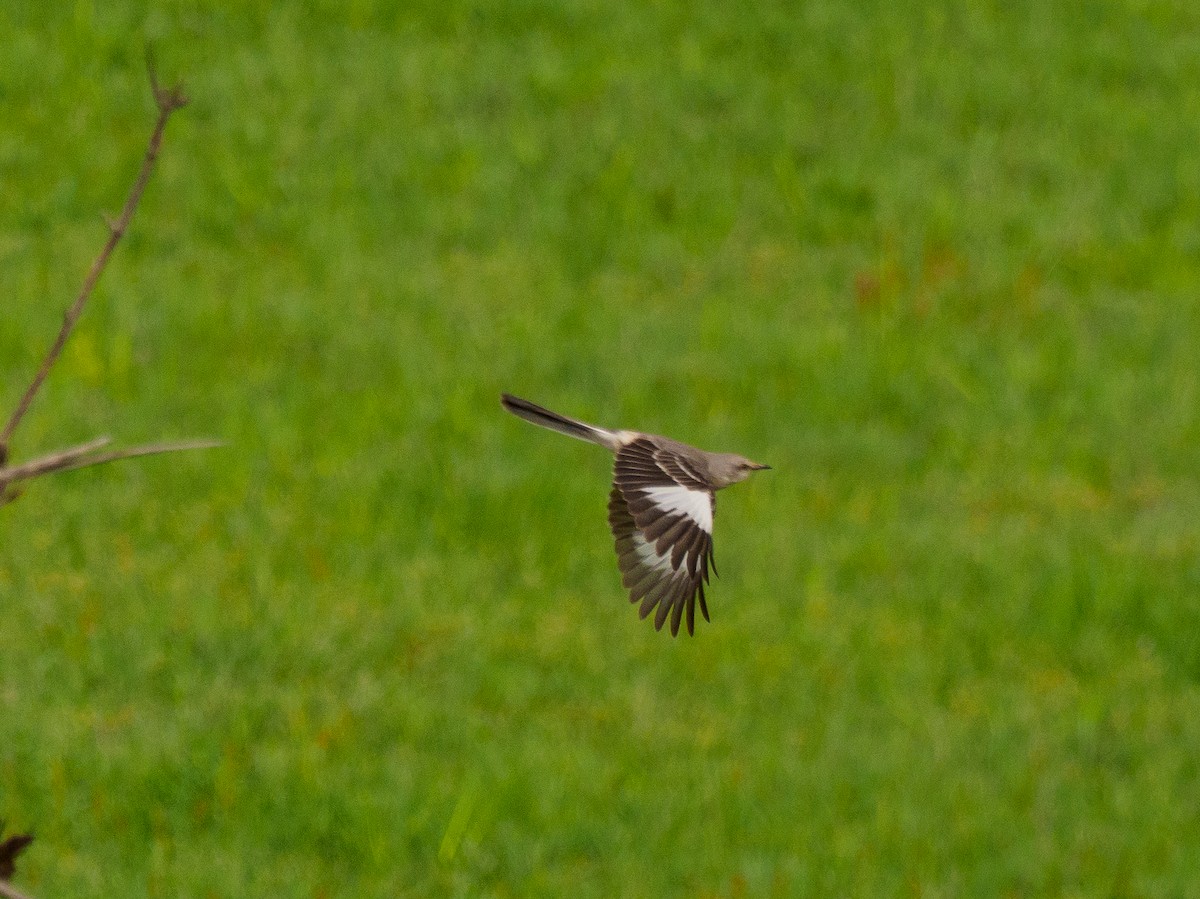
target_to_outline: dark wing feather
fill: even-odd
[[[709,620],[703,589],[712,565],[712,537],[705,525],[711,527],[713,494],[688,460],[663,448],[648,438],[641,438],[618,450],[608,508],[610,528],[613,534],[623,584],[630,592],[630,603],[640,603],[639,614],[643,619],[655,611],[655,627],[660,630],[669,618],[672,636],[677,634],[686,611],[687,631],[693,635],[697,596],[704,619]]]

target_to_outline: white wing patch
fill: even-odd
[[[712,503],[710,494],[678,485],[662,486],[657,485],[642,488],[643,494],[667,514],[682,514],[688,517],[707,533],[711,535],[713,528]]]

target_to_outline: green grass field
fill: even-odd
[[[678,896],[1200,897],[1200,7],[1180,0],[928,4],[812,0],[806,3],[316,2],[283,6],[83,1],[0,9],[0,413],[10,411],[54,333],[136,171],[154,116],[141,55],[153,43],[164,79],[184,78],[194,102],[170,123],[161,163],[127,239],[14,447],[18,459],[107,432],[127,442],[218,436],[226,449],[131,462],[39,481],[0,517],[0,819],[37,835],[15,883],[36,897]],[[775,468],[719,496],[713,622],[675,640],[639,620],[623,595],[604,518],[610,460],[602,450],[531,428],[499,409],[503,389],[602,424],[638,428],[770,462]]]

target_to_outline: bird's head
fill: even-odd
[[[745,480],[755,471],[771,469],[771,466],[755,462],[743,456],[736,454],[719,454],[713,467],[712,475],[719,488]]]

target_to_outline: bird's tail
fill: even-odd
[[[513,414],[532,423],[576,438],[599,444],[613,451],[617,450],[622,443],[615,432],[588,424],[559,414],[526,400],[504,393],[501,397],[502,406]]]

